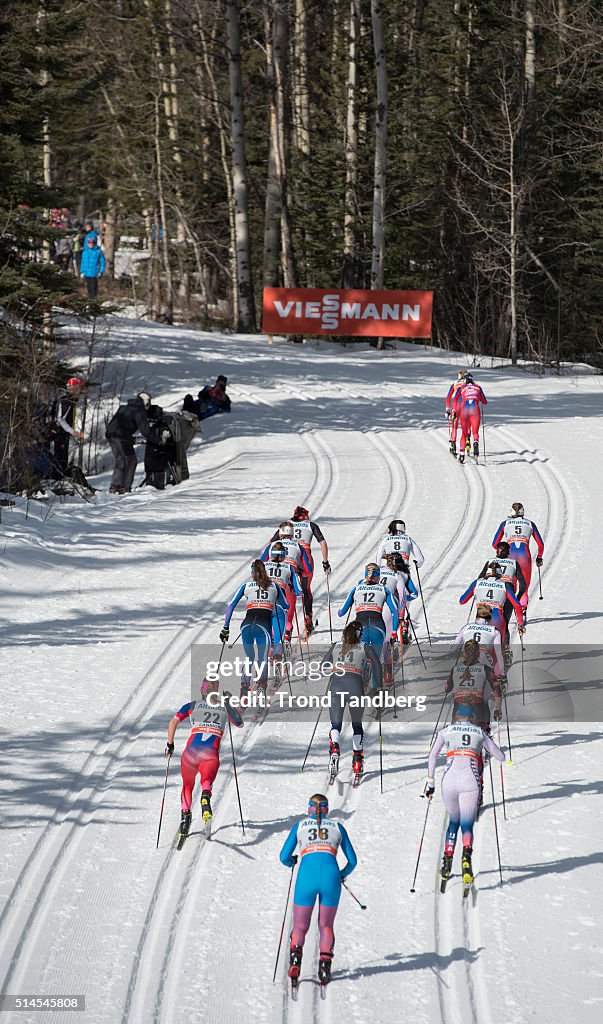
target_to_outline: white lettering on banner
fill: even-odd
[[[353,320],[362,321],[366,320],[387,321],[412,320],[418,322],[421,316],[421,304],[402,304],[402,309],[398,303],[351,302],[347,301],[340,302],[338,294],[328,294],[323,297],[322,301],[300,301],[290,300],[286,302],[274,299],[274,308],[279,317],[285,320],[292,314],[297,318],[320,319],[322,329],[336,330],[342,320]]]

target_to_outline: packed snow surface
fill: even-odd
[[[201,837],[199,795],[196,791],[192,834],[180,853],[173,848],[180,817],[178,757],[172,759],[159,849],[155,842],[166,768],[166,722],[191,696],[190,644],[216,645],[226,605],[273,532],[299,502],[308,506],[329,540],[333,624],[338,636],[337,610],[392,519],[401,515],[426,556],[421,577],[432,641],[444,650],[468,616],[457,600],[491,553],[491,537],[513,501],[522,501],[546,540],[542,603],[533,576],[527,645],[603,645],[600,527],[603,378],[585,372],[539,377],[522,369],[481,367],[474,372],[486,393],[486,461],[461,467],[448,453],[444,396],[464,358],[402,343],[397,352],[216,334],[117,319],[109,321],[115,365],[123,364],[130,395],[143,389],[171,410],[221,372],[228,374],[233,413],[207,421],[189,453],[191,479],[161,492],[145,486],[124,497],[108,495],[109,472],[92,480],[101,490],[89,504],[75,499],[2,508],[0,560],[3,628],[2,857],[0,916],[2,993],[86,996],[84,1013],[26,1010],[3,1015],[18,1024],[80,1020],[94,1024],[309,1022],[451,1024],[596,1024],[603,1013],[601,914],[603,827],[600,671],[595,667],[591,687],[592,715],[564,723],[542,711],[523,722],[511,721],[512,763],[503,767],[507,818],[503,818],[498,764],[493,774],[503,878],[500,886],[490,783],[475,837],[476,886],[463,902],[458,860],[444,897],[437,890],[445,817],[438,787],[429,813],[415,893],[410,892],[426,810],[423,793],[427,752],[447,668],[428,687],[430,713],[383,719],[383,794],[380,790],[378,722],[365,717],[366,774],[360,788],[352,790],[350,725],[343,731],[340,779],[329,791],[333,817],[345,823],[360,860],[348,883],[367,911],[343,891],[337,919],[333,981],[323,1002],[316,987],[317,929],[308,932],[297,1004],[290,1001],[286,982],[288,919],[275,985],[272,978],[289,877],[277,857],[288,830],[306,811],[308,795],[326,786],[328,722],[323,714],[303,775],[300,770],[316,714],[292,722],[272,714],[233,733],[246,834],[241,829],[228,735],[223,738],[211,842]],[[326,586],[317,549],[314,592],[319,624],[312,649],[323,653],[329,641]],[[412,608],[421,647],[429,647],[419,601]],[[511,689],[520,687],[518,659],[508,675]],[[175,736],[178,755],[188,734],[184,724]],[[234,639],[242,619],[239,607],[231,626]],[[418,693],[409,668],[405,692]]]

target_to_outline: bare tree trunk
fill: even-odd
[[[360,25],[360,0],[350,0],[349,21],[346,138],[345,150],[346,158],[346,173],[342,283],[342,288],[353,288],[356,283],[356,233],[358,208],[357,203],[358,151],[357,90],[358,72],[357,53]]]
[[[157,97],[155,103],[155,153],[157,189],[160,213],[159,226],[155,217],[158,234],[157,241],[162,253],[166,286],[166,318],[168,323],[173,323],[173,285],[170,261],[168,220],[167,220],[163,179],[163,168],[160,138],[159,102]]]
[[[294,55],[292,81],[292,87],[294,118],[294,134],[295,144],[304,157],[309,157],[311,152],[310,133],[310,112],[308,78],[308,53],[307,0],[295,0],[295,28],[293,38],[293,49]]]
[[[373,195],[371,288],[383,289],[385,250],[384,220],[387,159],[387,121],[388,81],[384,42],[384,27],[383,23],[384,5],[383,0],[371,0],[371,9],[376,72],[377,98],[375,132],[374,182]]]
[[[238,331],[256,331],[255,305],[251,266],[251,252],[248,211],[248,197],[244,115],[241,68],[239,6],[238,0],[226,0],[228,50],[229,54],[229,79],[231,119],[233,192],[234,196],[237,275],[237,284],[239,303],[239,314],[236,325]]]
[[[294,253],[292,227],[289,207],[288,184],[288,146],[286,94],[287,90],[288,52],[290,15],[289,0],[278,0],[274,9],[274,63],[276,102],[276,135],[277,143],[275,151],[277,176],[280,190],[281,230],[281,260],[283,280],[285,287],[295,287],[297,283],[297,271]]]
[[[280,215],[280,184],[277,171],[277,161],[278,139],[273,36],[273,5],[271,0],[266,0],[264,7],[264,14],[266,49],[266,71],[269,99],[269,118],[270,130],[267,175],[264,232],[264,256],[263,279],[264,287],[276,287],[279,283]]]
[[[105,222],[104,247],[107,277],[109,280],[113,280],[115,267],[116,229],[117,221],[117,209],[112,184],[109,182],[108,191],[107,208]]]

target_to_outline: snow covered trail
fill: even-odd
[[[299,502],[308,505],[329,540],[334,630],[342,626],[335,613],[394,516],[402,515],[427,556],[421,576],[433,642],[449,641],[467,618],[457,599],[489,555],[492,534],[513,500],[522,500],[545,535],[544,602],[531,590],[529,641],[600,643],[600,572],[590,555],[597,540],[590,448],[583,443],[583,458],[565,443],[573,411],[572,432],[592,438],[592,453],[603,440],[599,378],[537,379],[501,370],[479,372],[487,394],[487,464],[460,466],[449,456],[442,401],[454,371],[446,355],[407,345],[399,355],[331,346],[297,346],[116,321],[114,337],[131,359],[131,390],[146,386],[162,404],[174,406],[195,379],[227,371],[235,412],[204,424],[203,443],[192,450],[190,481],[166,492],[138,491],[123,499],[56,505],[25,520],[22,508],[3,513],[2,613],[8,620],[2,653],[8,726],[4,744],[0,971],[3,992],[87,993],[86,1020],[107,1024],[205,1019],[214,1022],[335,1021],[493,1022],[502,1017],[511,1024],[599,1020],[602,992],[597,921],[600,916],[601,816],[601,735],[595,723],[513,724],[514,765],[504,768],[508,821],[498,820],[505,885],[500,889],[489,795],[476,832],[476,895],[463,906],[455,879],[442,898],[436,888],[444,825],[439,789],[431,810],[415,895],[409,893],[425,810],[422,792],[433,716],[383,720],[384,794],[380,796],[378,723],[366,717],[366,775],[359,790],[351,790],[349,729],[344,732],[341,778],[330,792],[333,814],[346,823],[360,858],[349,885],[368,906],[364,913],[344,891],[338,914],[332,984],[323,1002],[313,981],[317,960],[315,923],[308,935],[298,1004],[288,1001],[285,940],[276,985],[270,984],[288,879],[277,854],[291,824],[304,813],[309,793],[325,788],[327,722],[323,718],[303,776],[299,771],[313,721],[284,722],[273,715],[234,734],[246,834],[241,832],[227,736],[214,793],[214,834],[209,844],[199,836],[197,794],[192,834],[180,853],[171,846],[179,820],[178,758],[172,762],[160,848],[154,846],[165,767],[163,752],[167,720],[190,695],[190,643],[216,644],[225,604],[278,523]],[[321,650],[329,640],[325,584],[318,559],[314,590]],[[421,642],[428,645],[419,600],[411,607]],[[443,678],[428,685],[432,706],[439,706]],[[18,1013],[14,1020],[39,1022],[46,1015]],[[409,660],[406,690],[417,693]]]

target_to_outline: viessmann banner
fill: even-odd
[[[265,288],[263,295],[263,331],[268,334],[292,334],[407,337],[428,338],[431,334],[433,291],[392,291]]]

